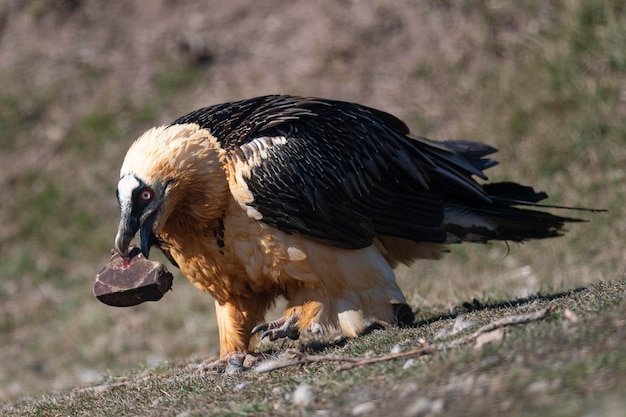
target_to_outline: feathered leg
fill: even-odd
[[[251,348],[250,343],[253,329],[256,324],[263,321],[266,313],[274,298],[260,295],[257,297],[222,303],[215,301],[217,319],[220,338],[220,357],[224,359],[234,352],[246,352]]]

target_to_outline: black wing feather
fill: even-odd
[[[211,131],[232,160],[242,161],[252,167],[246,182],[255,199],[250,204],[263,216],[262,221],[288,233],[299,233],[348,248],[369,246],[376,235],[386,235],[426,242],[446,242],[452,235],[460,238],[483,231],[484,239],[503,239],[522,240],[530,237],[556,235],[564,222],[573,220],[535,211],[515,208],[510,205],[533,204],[546,196],[514,183],[484,187],[475,181],[473,175],[485,179],[483,170],[495,165],[496,161],[484,157],[497,151],[488,145],[466,141],[437,142],[410,135],[407,125],[388,113],[351,103],[313,98],[285,96],[265,96],[200,109],[176,120],[173,124],[195,123]],[[457,215],[466,211],[494,223],[493,229],[482,226],[468,229],[443,219],[452,210]],[[257,145],[265,139],[262,159]],[[284,138],[275,144],[270,138]]]

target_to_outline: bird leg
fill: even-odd
[[[306,329],[311,332],[316,333],[322,333],[322,328],[318,323],[314,322],[314,318],[321,309],[321,303],[315,302],[308,302],[303,305],[289,308],[285,311],[282,317],[276,320],[270,322],[262,323],[254,327],[251,332],[251,336],[261,332],[260,339],[268,337],[270,341],[274,341],[278,339],[287,337],[293,340],[297,340],[300,335],[300,329]]]
[[[255,324],[262,320],[269,305],[268,298],[260,296],[255,299],[236,300],[221,303],[216,300],[216,312],[220,338],[220,356],[223,360],[229,357],[234,353],[244,353],[249,351],[251,340],[251,332]]]

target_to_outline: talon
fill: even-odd
[[[267,337],[269,337],[270,342],[271,341],[275,341],[278,337],[272,329],[264,331],[260,336],[261,341]]]
[[[264,334],[266,330],[269,329],[269,324],[267,323],[262,323],[260,324],[259,324],[253,328],[250,334],[250,336],[253,336],[259,332],[264,331]],[[261,339],[263,339],[263,335],[261,335]]]
[[[267,323],[262,323],[254,327],[251,332],[251,337],[262,330],[263,332],[260,337],[261,340],[267,336],[267,333],[274,329],[277,329],[285,325],[285,318],[281,318],[274,321]]]
[[[297,324],[300,316],[293,314],[287,318],[283,317],[277,320],[267,323],[262,323],[254,327],[251,332],[251,336],[262,331],[260,338],[262,340],[268,337],[271,342],[281,338],[287,337],[293,340],[297,340],[300,336]]]

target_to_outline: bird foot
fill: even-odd
[[[261,340],[268,337],[270,341],[274,341],[278,339],[287,337],[293,340],[297,340],[300,335],[299,327],[296,325],[299,319],[299,315],[292,313],[290,316],[277,319],[268,323],[262,323],[254,327],[251,332],[251,336],[261,332],[260,337]]]
[[[247,352],[234,352],[229,357],[215,360],[210,360],[197,365],[193,366],[194,370],[202,372],[215,372],[228,374],[230,375],[246,371],[254,367],[259,362],[265,359],[265,355],[259,353]]]

